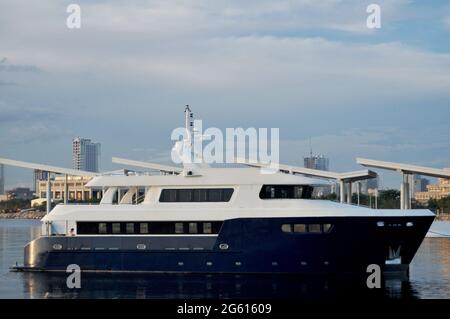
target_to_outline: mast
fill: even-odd
[[[193,135],[193,127],[194,123],[193,122],[193,114],[189,106],[190,105],[186,105],[185,110],[185,127],[187,134],[187,138],[189,139],[189,143],[192,147],[192,145],[193,139],[192,141]]]

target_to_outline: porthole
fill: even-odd
[[[219,246],[220,249],[223,250],[227,250],[229,247],[229,245],[225,243],[221,243]]]
[[[60,244],[54,244],[53,247],[54,250],[61,250],[62,249],[62,245]]]

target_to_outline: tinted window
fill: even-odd
[[[147,234],[148,232],[148,223],[140,223],[140,233],[143,234]]]
[[[193,192],[193,201],[196,202],[204,202],[208,201],[208,190],[206,189],[194,189]]]
[[[189,223],[189,233],[198,233],[197,224],[198,223]]]
[[[112,226],[112,233],[115,234],[120,234],[121,232],[121,227],[120,223],[113,223]]]
[[[107,224],[105,223],[99,223],[98,226],[98,230],[99,234],[106,234],[107,232]]]
[[[177,191],[177,201],[182,202],[189,202],[193,201],[193,191],[189,189],[181,189]]]
[[[134,232],[134,223],[126,223],[126,233],[129,234],[133,234]]]
[[[175,223],[175,232],[176,234],[180,234],[184,233],[184,227],[183,223]]]
[[[179,235],[188,234],[219,234],[223,221],[208,221],[168,222],[166,221],[162,222],[158,221],[156,222],[81,222],[77,222],[77,234],[102,234],[106,235],[111,234],[132,234],[136,233],[145,234],[181,234]]]
[[[308,232],[315,233],[320,233],[321,231],[321,225],[319,224],[309,224],[308,227]]]
[[[313,190],[313,187],[308,185],[264,185],[261,190],[259,195],[261,199],[299,199],[301,198],[306,199],[311,198]]]
[[[163,189],[159,201],[162,202],[226,202],[230,200],[234,190],[231,188],[213,188],[209,189]]]
[[[333,228],[333,224],[282,224],[281,227],[282,232],[289,233],[293,232],[296,233],[312,233],[318,234],[323,233],[327,233],[331,232]]]
[[[332,227],[332,225],[330,224],[324,224],[323,227],[323,232],[327,233],[331,231]]]
[[[290,224],[283,224],[281,228],[283,232],[292,232],[292,225]]]
[[[203,233],[207,234],[211,234],[212,232],[212,223],[203,223]]]
[[[294,232],[305,232],[307,231],[306,226],[306,224],[294,224]]]

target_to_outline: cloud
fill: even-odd
[[[18,84],[18,83],[10,81],[4,81],[0,80],[0,86],[17,86]]]
[[[82,8],[82,26],[80,30],[68,30],[65,24],[67,2],[32,2],[20,0],[4,0],[0,13],[0,37],[3,43],[0,61],[0,146],[14,157],[27,159],[28,153],[43,153],[41,161],[50,153],[56,162],[63,159],[61,147],[69,147],[67,158],[70,164],[70,132],[96,139],[105,145],[103,154],[120,155],[136,149],[129,157],[165,160],[170,151],[170,131],[182,122],[183,105],[189,102],[209,126],[278,127],[290,150],[287,160],[296,161],[308,150],[308,136],[312,135],[315,148],[332,157],[336,170],[349,169],[356,154],[395,160],[433,161],[433,156],[445,159],[450,146],[439,137],[450,135],[445,129],[420,136],[426,128],[442,125],[450,115],[450,54],[443,49],[438,53],[431,51],[434,37],[416,37],[413,28],[404,28],[409,19],[422,17],[415,4],[406,0],[378,1],[382,8],[382,29],[376,32],[366,29],[366,2],[331,0],[279,0],[218,1],[200,0],[150,1],[138,0],[126,3],[118,1],[79,1]],[[424,24],[443,10],[433,6],[428,11]],[[167,154],[147,149],[151,147],[169,149]],[[17,87],[7,88],[11,83],[20,83]],[[409,36],[415,42],[406,42]]]
[[[9,64],[7,60],[7,58],[3,58],[0,62],[0,72],[32,72],[37,73],[42,71],[36,66],[34,65],[23,65]]]

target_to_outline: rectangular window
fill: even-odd
[[[107,224],[105,223],[99,223],[98,226],[98,233],[101,234],[106,234],[107,232]]]
[[[120,234],[121,232],[121,227],[120,223],[112,223],[112,233],[115,234]]]
[[[203,223],[203,233],[206,234],[211,234],[212,232],[212,223]]]
[[[301,199],[299,198],[308,199],[312,197],[313,187],[309,185],[263,185],[258,196],[262,199]]]
[[[148,229],[148,223],[140,223],[140,233],[143,234],[147,234],[149,232]]]
[[[175,234],[180,234],[184,233],[184,227],[183,223],[175,223]]]
[[[219,234],[223,221],[197,221],[175,222],[160,221],[150,222],[127,221],[125,222],[77,222],[77,234],[83,235],[90,234],[100,234],[104,235],[109,234],[160,234],[178,234],[182,235],[209,234]]]
[[[189,233],[192,234],[198,233],[197,223],[189,223]]]
[[[214,188],[210,189],[163,189],[159,201],[162,202],[227,202],[231,199],[234,189],[232,188]]]
[[[208,201],[211,202],[218,202],[222,201],[222,190],[220,189],[209,189],[208,194]]]
[[[308,232],[313,233],[321,233],[321,225],[319,224],[309,224],[308,227]]]
[[[193,193],[191,189],[179,189],[178,192],[177,201],[182,202],[191,202],[193,201],[192,194]]]
[[[306,224],[294,224],[294,232],[299,233],[305,233],[306,231]]]
[[[126,233],[129,234],[134,234],[134,223],[126,223]]]
[[[176,202],[176,200],[177,190],[173,189],[163,189],[160,198],[160,202]]]
[[[292,232],[292,225],[290,224],[283,224],[281,228],[283,232]]]
[[[207,195],[207,190],[205,189],[194,189],[193,200],[195,202],[206,202],[208,198]]]

